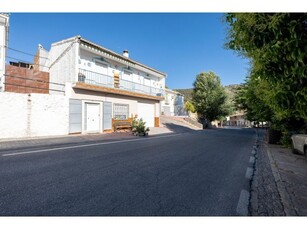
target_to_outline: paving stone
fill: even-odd
[[[263,132],[260,137],[259,147],[256,152],[256,157],[254,167],[255,172],[251,184],[251,188],[250,211],[250,215],[255,216],[283,216],[285,215],[283,206],[271,167],[270,162],[263,144]]]

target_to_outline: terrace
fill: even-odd
[[[78,81],[74,87],[74,88],[78,88],[111,93],[116,94],[125,95],[143,98],[159,100],[163,100],[165,92],[163,88],[158,88],[130,81],[124,80],[119,77],[107,75],[87,70],[79,68]]]

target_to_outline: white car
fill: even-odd
[[[295,134],[291,136],[292,142],[292,152],[295,153],[299,153],[305,155],[305,156],[307,160],[307,135],[305,134]]]

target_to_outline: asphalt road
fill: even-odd
[[[214,129],[216,130],[194,131],[171,135],[131,139],[124,141],[101,142],[76,144],[67,146],[51,147],[54,149],[24,149],[0,152],[0,215],[5,216],[217,216],[233,216],[238,215],[237,209],[240,198],[241,190],[249,190],[249,181],[246,177],[246,170],[249,165],[250,154],[255,140],[255,133],[253,129],[232,130]]]

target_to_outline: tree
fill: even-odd
[[[194,113],[195,111],[194,104],[193,106],[192,102],[188,101],[184,104],[184,107],[186,110],[191,112]]]
[[[258,83],[257,80],[252,79],[248,79],[247,82],[237,89],[237,93],[234,99],[234,102],[237,109],[245,111],[247,119],[251,121],[263,122],[266,121],[272,122],[273,116],[272,110],[267,106],[265,101],[266,93],[270,92],[267,85],[262,82]]]
[[[306,124],[307,118],[307,65],[307,13],[238,13],[230,13],[225,15],[225,20],[228,25],[228,39],[226,47],[235,50],[241,55],[250,59],[251,67],[250,75],[247,80],[246,84],[245,93],[241,93],[242,98],[246,99],[245,103],[247,111],[252,117],[261,118],[271,116],[269,118],[279,130],[289,130],[298,129]]]
[[[202,118],[210,122],[212,121],[228,115],[229,109],[226,103],[227,96],[225,91],[221,84],[220,79],[215,73],[211,72],[205,73],[207,72],[202,72],[196,76],[196,79],[193,85],[194,87],[192,95],[192,99],[194,107],[196,111],[200,116]]]
[[[226,104],[229,109],[229,114],[234,114],[237,110],[235,103],[235,97],[237,93],[238,89],[239,87],[240,89],[240,85],[234,84],[226,86],[224,86],[224,87],[227,97]]]

